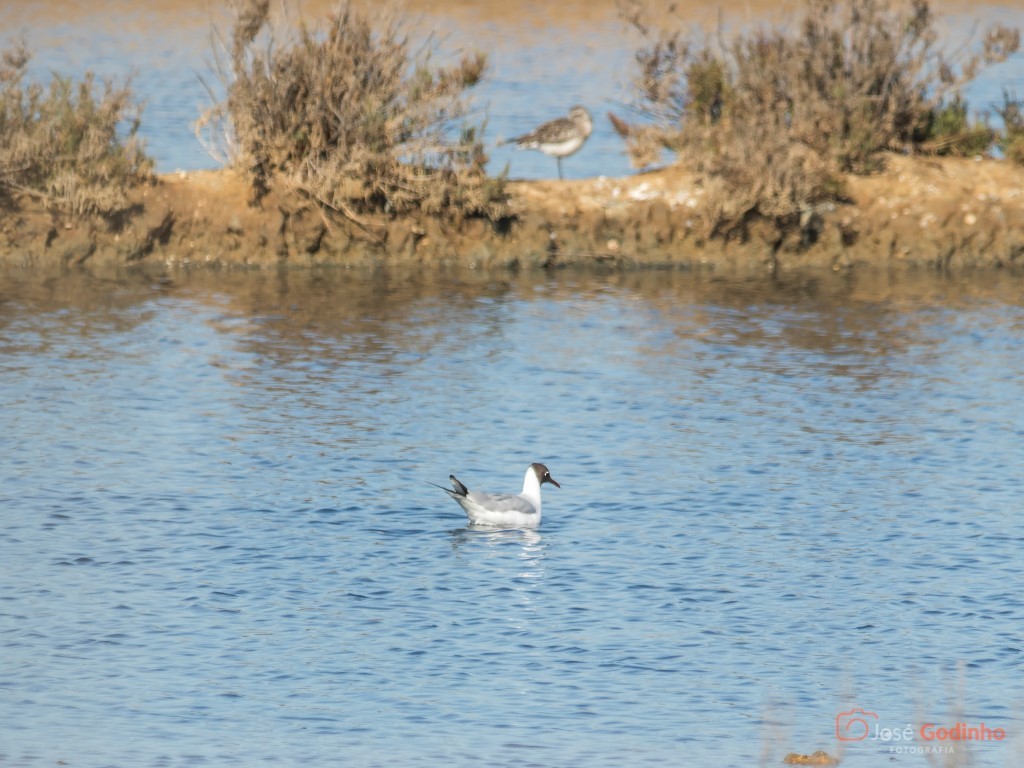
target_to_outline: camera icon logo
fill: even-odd
[[[877,724],[878,720],[877,713],[866,711],[860,708],[856,708],[836,714],[835,720],[836,724],[836,738],[841,741],[856,741],[863,740],[870,734],[872,723]]]

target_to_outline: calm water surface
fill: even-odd
[[[0,287],[0,764],[16,766],[342,765],[363,766],[777,766],[786,752],[830,751],[850,766],[1018,766],[1024,763],[1024,584],[1021,579],[1024,414],[1024,308],[1020,281],[851,276],[754,284],[666,272],[607,276],[455,273],[431,278],[342,271],[275,275],[177,274],[168,279],[3,274]],[[517,491],[528,462],[545,460],[563,488],[545,490],[545,525],[537,532],[468,530],[460,508],[424,481],[443,482],[453,470],[472,487]],[[836,715],[859,706],[882,728],[961,723],[1006,729],[1005,740],[971,744],[836,740]]]

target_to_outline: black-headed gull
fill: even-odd
[[[464,509],[472,524],[516,528],[537,528],[541,521],[541,485],[548,482],[559,488],[559,483],[552,478],[546,466],[540,463],[533,463],[527,468],[522,492],[518,494],[492,494],[480,491],[471,491],[452,474],[450,478],[454,491],[437,485],[452,497]]]

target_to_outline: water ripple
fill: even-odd
[[[401,290],[352,274],[303,284],[295,278],[270,295],[242,275],[231,289],[199,279],[104,300],[34,293],[30,282],[0,283],[0,293],[21,298],[0,304],[0,404],[8,450],[1,453],[0,711],[6,725],[1,761],[13,765],[323,764],[344,755],[352,765],[578,765],[755,764],[764,756],[836,748],[835,715],[858,703],[895,728],[924,715],[945,722],[962,706],[975,719],[1019,733],[1024,609],[1019,571],[1024,481],[1013,461],[1024,426],[1020,413],[1024,316],[1016,287],[997,285],[988,301],[876,301],[703,283],[698,276],[587,278],[566,274],[538,283],[527,277],[461,284],[462,302],[451,300],[451,281],[404,283]],[[545,523],[539,531],[475,530],[446,495],[426,484],[455,471],[471,485],[513,489],[528,462],[540,458],[556,469],[563,488],[545,491]],[[984,744],[971,753],[976,766],[1012,764],[1011,745]]]

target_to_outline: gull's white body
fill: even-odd
[[[535,528],[539,526],[542,518],[541,486],[542,482],[549,482],[558,485],[550,476],[546,468],[540,464],[532,464],[526,471],[522,492],[515,494],[493,494],[480,491],[470,491],[452,475],[450,478],[455,490],[444,489],[465,511],[471,523],[479,525],[513,528]]]

